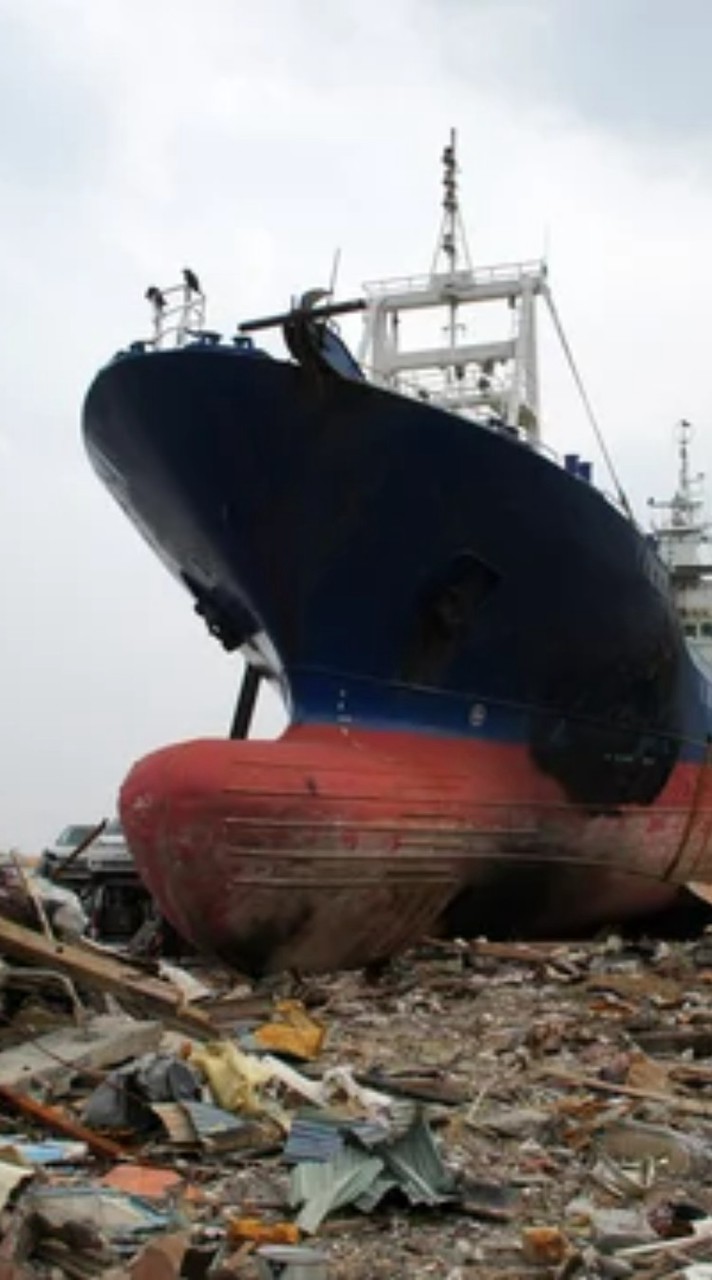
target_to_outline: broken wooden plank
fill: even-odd
[[[85,949],[80,945],[53,941],[4,917],[0,917],[0,954],[11,956],[31,965],[36,964],[62,972],[87,987],[113,993],[118,998],[138,1003],[168,1024],[190,1031],[194,1035],[209,1039],[216,1034],[215,1024],[206,1013],[187,1002],[184,995],[172,984],[158,977],[147,975],[115,956]]]
[[[4,1102],[22,1114],[36,1121],[51,1131],[60,1133],[65,1136],[83,1142],[96,1154],[116,1160],[129,1158],[124,1148],[118,1143],[86,1127],[58,1108],[41,1103],[27,1095],[12,1090],[9,1086],[0,1084],[0,1102]]]
[[[447,1106],[461,1106],[470,1101],[470,1096],[465,1090],[435,1076],[415,1073],[399,1075],[395,1073],[387,1074],[376,1068],[369,1071],[356,1073],[355,1078],[358,1083],[379,1090],[395,1097],[405,1097],[432,1104],[439,1104]]]
[[[688,1236],[663,1239],[644,1244],[629,1246],[617,1250],[617,1257],[624,1259],[672,1253],[673,1255],[681,1251],[688,1251],[709,1241],[712,1236],[712,1218],[706,1218],[697,1222],[693,1228],[693,1234]],[[671,1276],[674,1274],[666,1270],[665,1275]],[[675,1271],[675,1275],[682,1274]]]
[[[243,996],[213,997],[201,1001],[201,1008],[210,1019],[216,1034],[229,1034],[243,1022],[270,1016],[274,1010],[274,998],[271,994],[251,993]]]
[[[84,1028],[71,1027],[61,1028],[33,1038],[0,1052],[0,1084],[12,1087],[41,1084],[51,1086],[54,1094],[68,1087],[73,1076],[79,1073],[98,1071],[158,1049],[163,1031],[159,1021],[146,1022],[126,1017],[102,1015],[91,1019]]]
[[[660,1091],[643,1089],[620,1083],[614,1083],[595,1077],[590,1077],[553,1068],[548,1068],[539,1073],[539,1078],[558,1082],[567,1087],[578,1088],[652,1102],[693,1115],[712,1118],[712,1102]]]
[[[694,1058],[705,1058],[712,1055],[712,1027],[666,1027],[639,1031],[632,1025],[628,1027],[629,1033],[639,1046],[651,1055],[677,1055],[690,1050]]]
[[[682,1063],[678,1065],[665,1064],[669,1077],[685,1087],[700,1088],[698,1087],[712,1084],[712,1067],[701,1064],[697,1065],[690,1063]]]
[[[490,941],[486,939],[475,939],[468,943],[470,954],[513,963],[521,963],[534,966],[545,966],[566,958],[566,945],[561,943],[541,942],[531,942],[526,944]]]
[[[623,1000],[634,1000],[650,998],[666,1003],[677,1004],[682,1000],[684,988],[681,982],[651,971],[643,969],[635,972],[617,972],[593,974],[586,979],[585,986],[591,992],[611,993]]]

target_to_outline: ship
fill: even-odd
[[[148,289],[153,331],[124,348],[97,373],[84,400],[83,432],[91,463],[112,496],[191,598],[196,613],[226,651],[242,655],[245,672],[229,734],[164,746],[133,765],[119,793],[121,818],[137,867],[161,912],[190,943],[248,974],[378,964],[427,934],[559,936],[648,915],[673,903],[684,885],[712,881],[712,673],[700,643],[712,638],[712,587],[693,555],[703,535],[690,487],[686,435],[680,487],[658,532],[639,526],[611,465],[613,493],[606,492],[581,453],[554,454],[542,428],[538,351],[542,309],[558,334],[606,462],[611,460],[566,337],[544,261],[473,267],[460,208],[455,132],[443,152],[442,214],[436,253],[428,274],[369,283],[358,297],[338,303],[333,288],[307,290],[282,312],[246,321],[227,337],[207,327],[205,296],[195,273],[185,268],[180,285]],[[256,696],[266,681],[287,709],[287,729],[273,742],[249,738]],[[364,337],[354,355],[341,330],[360,318]],[[257,344],[268,329],[282,334],[284,356]]]

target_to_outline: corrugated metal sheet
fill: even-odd
[[[353,1204],[363,1212],[370,1212],[388,1192],[397,1188],[415,1205],[435,1206],[456,1198],[457,1194],[453,1177],[443,1164],[427,1123],[419,1115],[406,1133],[394,1140],[386,1139],[366,1150],[348,1126],[341,1128],[333,1121],[307,1120],[300,1148],[311,1153],[292,1170],[291,1203],[303,1206],[297,1222],[304,1231],[313,1232],[331,1211],[346,1204]],[[335,1153],[325,1160],[323,1153],[330,1149]],[[341,1142],[340,1149],[335,1149],[336,1140]]]
[[[284,1158],[288,1163],[297,1164],[303,1161],[322,1162],[334,1159],[344,1148],[347,1136],[350,1135],[364,1147],[373,1147],[388,1138],[389,1130],[382,1124],[375,1122],[355,1120],[324,1111],[306,1109],[299,1112],[292,1122],[289,1136],[284,1152]]]

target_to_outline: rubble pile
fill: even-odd
[[[452,1280],[671,1278],[710,1280],[712,1268],[712,933],[687,942],[609,938],[582,944],[430,941],[377,973],[343,973],[304,979],[292,974],[253,985],[205,964],[139,967],[103,949],[53,939],[0,917],[2,1028],[0,1035],[0,1279],[216,1280],[280,1276],[284,1280],[437,1277]]]

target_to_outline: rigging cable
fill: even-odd
[[[581,376],[551,293],[546,287],[544,293],[556,332],[565,355],[573,379],[578,391],[590,424],[614,485],[619,503],[631,521],[635,520],[630,504],[620,481]]]

